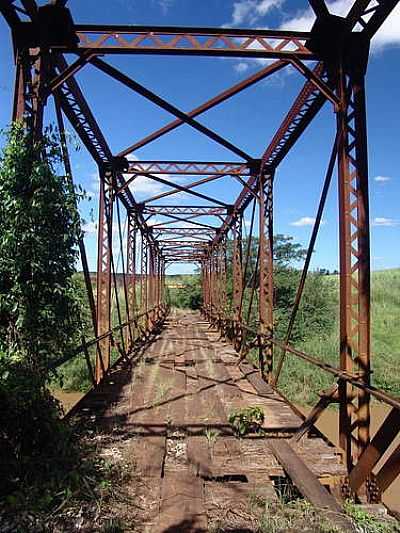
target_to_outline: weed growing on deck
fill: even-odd
[[[155,384],[155,403],[157,403],[161,402],[166,399],[169,393],[172,388],[171,386],[171,382],[167,380],[162,382],[160,378],[158,378]]]
[[[229,422],[233,427],[236,433],[240,438],[249,433],[256,432],[260,430],[265,418],[263,410],[258,406],[249,406],[249,407],[233,411],[233,412],[229,414],[228,419]]]

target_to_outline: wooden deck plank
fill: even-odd
[[[204,504],[204,491],[203,482],[201,478],[195,476],[188,471],[181,471],[177,472],[170,472],[163,478],[162,482],[160,508],[159,522],[155,529],[156,533],[164,533],[167,531],[177,531],[202,533],[207,531],[207,519]]]
[[[349,519],[345,517],[344,512],[335,499],[319,481],[318,479],[295,452],[288,442],[282,439],[269,439],[268,445],[291,479],[303,496],[307,499],[317,508],[322,510],[325,509],[328,517],[337,525],[347,531],[352,531],[354,530]]]
[[[262,379],[252,366],[246,363],[236,366],[238,359],[231,347],[220,339],[218,333],[209,329],[206,323],[199,321],[197,314],[191,313],[186,316],[179,314],[173,316],[160,336],[145,352],[142,363],[129,374],[129,369],[120,367],[112,377],[113,384],[104,384],[104,391],[92,396],[92,405],[87,417],[99,410],[99,420],[118,427],[119,434],[125,430],[132,440],[132,453],[136,461],[138,471],[151,485],[160,487],[157,517],[149,517],[149,531],[196,531],[206,531],[219,510],[236,503],[245,508],[250,493],[259,493],[269,499],[276,497],[271,477],[288,474],[296,484],[307,484],[303,489],[320,505],[328,493],[321,497],[319,480],[340,479],[345,472],[339,451],[316,434],[306,436],[288,452],[285,438],[290,438],[303,421],[287,402]],[[227,419],[231,410],[250,406],[259,405],[265,413],[264,429],[268,438],[261,434],[255,434],[239,440],[234,436]],[[271,442],[280,449],[274,454],[269,446]],[[288,467],[290,457],[296,464]],[[207,511],[211,522],[207,525]],[[310,475],[315,485],[309,483]],[[111,399],[113,403],[103,407]]]

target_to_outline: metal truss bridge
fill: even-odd
[[[324,0],[308,0],[317,17],[311,32],[242,29],[76,24],[65,0],[56,0],[39,7],[34,0],[0,0],[0,10],[11,29],[15,58],[15,92],[12,119],[23,121],[37,140],[42,134],[46,104],[54,101],[66,173],[73,180],[64,127],[65,117],[98,166],[100,180],[97,277],[95,292],[92,287],[84,242],[80,238],[80,251],[93,323],[93,338],[82,343],[75,354],[86,354],[93,381],[93,394],[105,387],[116,368],[109,362],[112,348],[119,350],[123,360],[131,355],[137,345],[157,336],[164,320],[167,325],[157,349],[148,349],[162,359],[160,371],[172,373],[176,390],[184,392],[205,384],[209,379],[225,382],[225,399],[234,393],[234,380],[246,379],[253,389],[246,390],[265,399],[278,419],[286,409],[293,440],[303,438],[329,403],[339,404],[339,443],[343,456],[343,471],[336,471],[343,493],[355,495],[362,501],[377,502],[400,473],[400,452],[398,447],[378,470],[374,467],[400,431],[400,400],[371,385],[370,330],[370,259],[365,79],[371,39],[397,4],[397,0],[355,0],[346,18],[330,15]],[[275,171],[326,103],[336,116],[335,135],[300,283],[285,338],[277,339],[274,333],[273,189]],[[336,367],[296,349],[290,341],[336,163],[338,172],[340,276],[340,350]],[[166,55],[198,57],[268,58],[265,67],[190,111],[185,112],[112,65],[106,57],[118,54]],[[304,84],[264,152],[252,155],[201,122],[200,115],[290,66],[304,76]],[[75,76],[88,65],[172,115],[172,121],[114,154],[111,150]],[[324,395],[309,417],[302,421],[279,392],[280,373],[287,358],[298,358],[329,373],[336,385]],[[129,155],[185,124],[225,148],[231,155],[228,161],[134,160]],[[164,273],[168,264],[177,263],[197,263],[202,274],[202,318],[168,318]],[[295,481],[301,468],[298,455],[282,433],[281,445],[270,446],[274,456]],[[370,398],[386,403],[392,409],[372,439],[370,433]],[[136,179],[143,176],[168,188],[138,203],[133,194]],[[178,353],[191,337],[207,339],[206,346],[193,352],[194,361],[179,362]],[[234,182],[240,186],[242,192],[230,201],[219,197],[217,184]],[[123,292],[117,290],[117,268],[113,250],[117,245],[123,258]],[[250,327],[243,303],[245,293],[249,294],[256,317],[256,326]],[[218,345],[216,330],[232,347],[227,355],[209,355]],[[249,255],[253,244],[257,245],[256,275],[248,282]],[[227,294],[227,247],[231,245],[232,297]],[[178,334],[181,344],[173,345],[174,329],[184,323],[194,335]],[[126,247],[121,236],[121,211],[128,216]],[[250,349],[258,353],[257,369],[244,362]],[[249,238],[243,239],[245,213],[250,221]],[[93,369],[87,349],[96,347],[96,365]],[[264,471],[262,449],[258,458],[259,473]],[[210,359],[212,368],[205,368],[200,355]],[[219,406],[218,422],[224,425],[223,407]],[[117,318],[112,313],[112,298],[117,300]],[[191,444],[201,456],[201,445],[193,439]],[[191,176],[192,182],[184,182],[176,176]],[[235,363],[240,365],[241,376],[235,374]],[[158,445],[165,446],[165,437],[159,437]],[[196,407],[186,403],[186,413]],[[187,369],[183,386],[181,370]],[[208,183],[207,194],[199,190]],[[213,328],[207,331],[204,320]],[[120,232],[112,231],[116,223]]]

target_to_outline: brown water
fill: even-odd
[[[66,391],[57,389],[52,391],[52,393],[56,399],[58,399],[62,403],[65,414],[84,396],[84,393],[77,391]]]
[[[338,445],[338,410],[329,409],[324,412],[319,420],[315,425],[333,444]],[[391,407],[384,404],[371,404],[371,437],[374,435],[391,409]],[[400,477],[398,477],[392,485],[387,490],[383,496],[384,503],[390,508],[400,513]],[[376,473],[384,463],[386,459],[400,443],[400,435],[398,435],[376,466],[374,470]],[[307,408],[297,406],[304,413],[308,412]]]

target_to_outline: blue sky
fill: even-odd
[[[400,262],[399,236],[400,232],[400,213],[397,206],[400,188],[398,125],[400,121],[400,105],[398,101],[400,82],[400,10],[398,6],[374,40],[367,76],[367,91],[370,180],[372,267],[378,269],[398,267]],[[205,0],[201,2],[190,0],[70,0],[68,4],[76,22],[83,23],[225,26],[265,28],[309,29],[314,17],[305,0]],[[218,58],[153,56],[109,56],[106,60],[181,109],[187,111],[263,67],[261,61]],[[275,232],[291,235],[303,245],[307,244],[334,135],[335,116],[327,103],[317,118],[278,169],[275,188]],[[256,158],[261,156],[304,81],[297,72],[287,69],[261,82],[214,109],[200,116],[199,121],[224,136]],[[88,65],[76,76],[114,154],[174,118]],[[135,153],[139,159],[219,160],[238,160],[235,156],[187,126],[182,127]],[[98,187],[96,167],[83,146],[80,151],[72,151],[74,177],[94,198],[81,204],[82,215],[86,222],[86,241],[91,270],[95,268],[97,203],[95,197]],[[337,216],[337,189],[335,180],[332,186],[311,267],[338,268]],[[0,50],[0,127],[5,127],[10,120],[13,78],[13,67],[10,34],[5,22],[0,19],[0,38],[3,45]],[[241,188],[227,179],[196,189],[231,201]],[[167,188],[142,178],[132,190],[138,201]],[[352,0],[337,0],[329,3],[332,13],[346,15]],[[169,272],[189,271],[188,265],[172,267]],[[46,115],[48,120],[54,120],[51,104]],[[182,197],[178,200],[183,204],[187,199]]]

